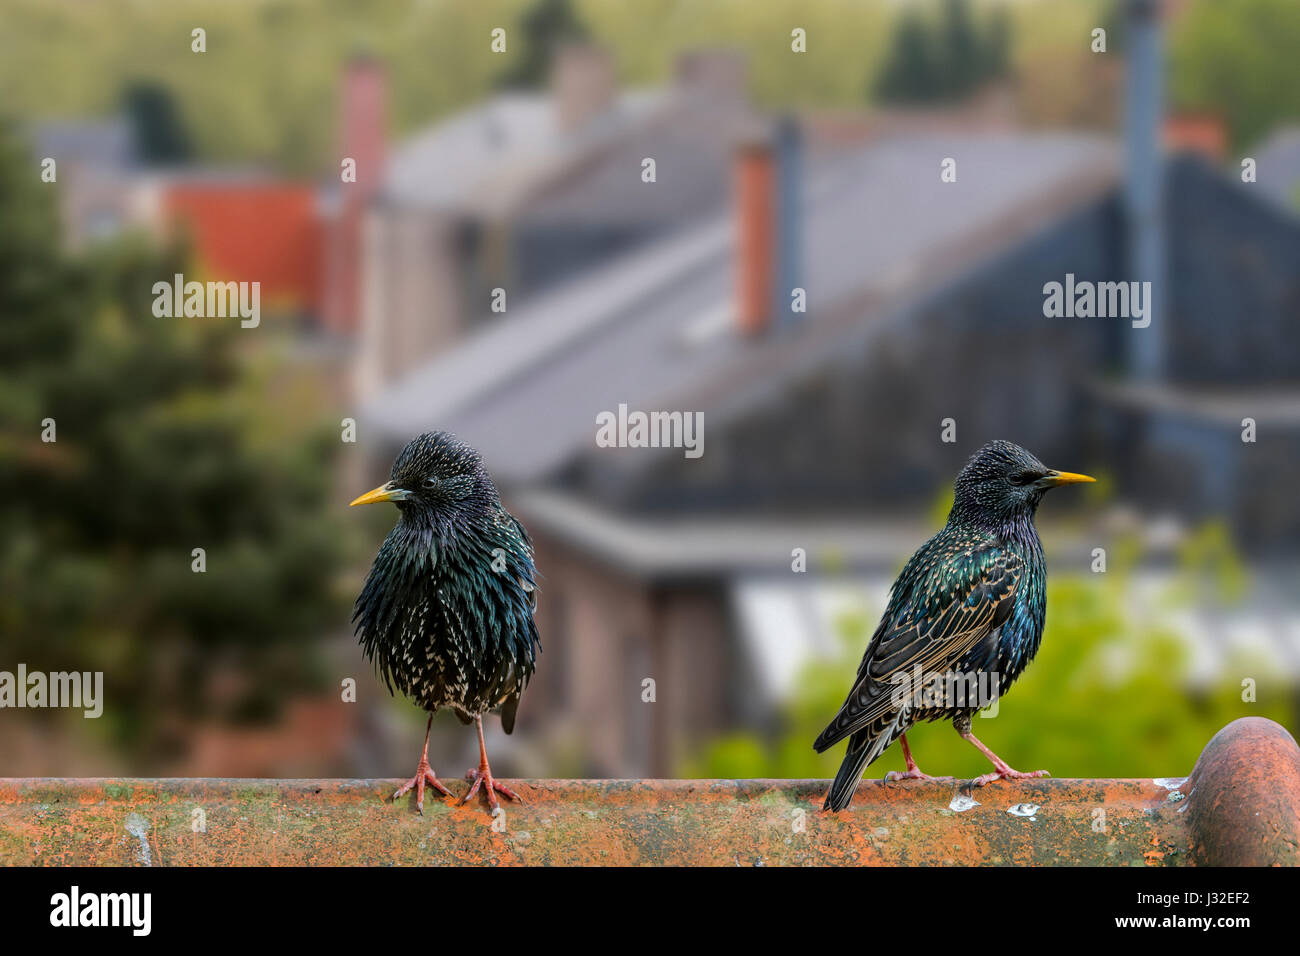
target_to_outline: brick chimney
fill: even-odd
[[[747,61],[742,53],[726,49],[695,49],[680,54],[675,61],[674,77],[677,88],[693,97],[736,104],[745,103],[748,97],[748,78]]]
[[[571,132],[580,129],[592,119],[605,111],[613,104],[616,90],[615,70],[612,59],[606,50],[588,44],[568,43],[556,50],[551,73],[551,88],[555,106],[557,123],[562,131]]]
[[[737,287],[736,316],[738,330],[752,336],[762,333],[770,325],[775,251],[776,162],[772,145],[764,138],[743,141],[736,149],[734,159],[734,199],[737,217],[736,249],[737,253],[736,271]]]
[[[734,200],[737,218],[736,249],[737,300],[735,313],[739,331],[751,335],[760,334],[775,323],[783,324],[797,317],[791,310],[791,292],[801,284],[801,134],[798,121],[786,117],[760,136],[745,137],[737,146],[734,157]]]
[[[1183,113],[1166,116],[1163,130],[1163,145],[1169,151],[1198,153],[1215,164],[1222,163],[1227,153],[1228,139],[1226,124],[1221,116],[1206,113],[1194,114]]]
[[[325,325],[331,331],[348,334],[357,330],[361,309],[361,284],[362,232],[366,208],[381,186],[386,156],[386,117],[387,83],[384,67],[376,60],[366,55],[351,59],[344,70],[341,88],[341,107],[338,163],[349,157],[356,162],[356,182],[337,182],[339,200],[327,239],[327,286],[325,298]],[[337,165],[333,175],[341,174],[342,166]]]

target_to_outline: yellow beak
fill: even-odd
[[[1088,475],[1076,473],[1053,471],[1044,480],[1048,487],[1055,487],[1061,485],[1077,483],[1086,483],[1095,482],[1096,479]]]
[[[400,500],[406,496],[404,491],[394,487],[390,481],[358,497],[350,503],[349,507],[360,505],[390,501]]]

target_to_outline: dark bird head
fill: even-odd
[[[390,501],[395,503],[406,519],[435,519],[497,503],[498,495],[477,451],[451,434],[443,432],[428,432],[407,443],[393,463],[389,481],[352,501],[350,506]]]
[[[1061,485],[1096,481],[1090,476],[1051,469],[1022,447],[1006,440],[995,440],[982,447],[968,460],[955,481],[952,518],[984,526],[1001,526],[1019,519],[1032,517],[1045,491]]]

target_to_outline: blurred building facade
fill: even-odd
[[[762,726],[772,715],[784,650],[762,622],[787,621],[792,643],[800,614],[824,614],[828,596],[800,603],[781,600],[796,554],[884,586],[925,529],[895,520],[901,510],[918,511],[984,440],[1011,436],[1050,462],[1108,470],[1141,513],[1189,520],[1223,514],[1247,545],[1267,550],[1300,534],[1300,517],[1283,463],[1300,453],[1300,344],[1292,333],[1300,298],[1300,223],[1212,167],[1216,138],[1186,121],[1163,134],[1158,90],[1142,89],[1140,61],[1129,84],[1138,118],[1125,141],[1080,134],[900,129],[829,151],[808,143],[810,123],[795,124],[797,149],[770,131],[731,138],[731,203],[552,286],[372,396],[365,407],[364,425],[383,436],[372,448],[378,463],[420,430],[445,427],[476,445],[537,540],[544,585],[540,611],[546,654],[525,708],[539,714],[541,737],[583,733],[593,773],[667,774],[697,742],[733,726]],[[1127,318],[1045,318],[1044,285],[1057,280],[1124,281],[1154,273],[1159,329],[1133,328]],[[597,415],[620,408],[703,413],[705,453],[692,459],[679,448],[602,448],[595,441]],[[668,131],[652,126],[630,151],[616,152],[623,183],[611,193],[637,194],[639,155],[673,154]],[[1241,440],[1246,416],[1270,431],[1267,455]],[[670,205],[682,183],[664,176],[653,188]],[[947,417],[959,423],[955,445],[935,437]],[[806,313],[787,307],[795,286],[807,293]],[[957,158],[956,182],[939,179],[943,159]],[[657,703],[644,700],[645,679],[656,681]]]
[[[633,776],[670,774],[698,743],[730,728],[770,723],[799,663],[826,647],[846,583],[882,595],[899,563],[930,529],[915,520],[978,444],[1011,437],[1060,467],[1104,469],[1139,513],[1186,522],[1222,515],[1246,545],[1264,555],[1300,537],[1300,508],[1288,484],[1300,447],[1300,228],[1293,211],[1294,133],[1281,132],[1259,155],[1261,184],[1240,184],[1221,171],[1223,128],[1205,117],[1166,122],[1158,87],[1131,81],[1128,136],[1020,130],[998,101],[945,113],[767,116],[750,101],[743,60],[721,51],[687,53],[661,88],[620,90],[610,58],[588,45],[560,50],[548,90],[502,92],[398,141],[389,142],[385,69],[369,58],[350,62],[340,81],[338,156],[356,161],[356,182],[315,183],[244,170],[146,168],[135,155],[124,123],[47,124],[37,131],[36,151],[59,159],[67,236],[78,246],[131,225],[190,234],[199,264],[214,277],[263,281],[283,308],[343,344],[339,397],[356,401],[368,474],[383,474],[406,439],[432,427],[454,431],[477,447],[538,545],[544,654],[519,730],[557,752],[581,752],[581,773]],[[1159,312],[1152,331],[1118,318],[1045,318],[1042,287],[1052,281],[1125,281],[1154,273]],[[702,414],[704,455],[689,459],[680,448],[598,448],[596,417],[620,409]],[[1134,77],[1154,68],[1155,49],[1134,44]],[[801,552],[817,583],[790,583]],[[1080,564],[1094,542],[1077,542],[1062,562]],[[936,439],[946,418],[956,420],[956,443]],[[1242,443],[1247,418],[1268,440]],[[956,160],[956,181],[940,180],[943,160]],[[793,289],[803,290],[807,311],[791,309]]]
[[[357,378],[358,395],[368,397],[507,310],[517,309],[544,291],[654,237],[719,208],[726,201],[730,142],[754,115],[746,96],[743,61],[724,52],[683,55],[673,81],[661,89],[619,90],[609,54],[591,46],[570,44],[557,51],[549,90],[505,91],[396,144],[368,211],[361,267],[364,287]],[[671,192],[634,178],[641,188],[629,188],[628,169],[639,171],[644,158],[654,159],[656,180],[674,184]]]
[[[316,325],[328,304],[323,267],[324,241],[333,228],[316,184],[287,179],[259,169],[150,164],[142,160],[131,123],[122,118],[105,121],[56,121],[38,124],[32,132],[32,151],[38,158],[55,160],[64,238],[69,247],[79,249],[134,229],[159,238],[175,238],[188,243],[203,279],[260,282],[265,306]]]

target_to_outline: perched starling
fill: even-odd
[[[476,723],[480,749],[480,766],[465,775],[473,784],[461,802],[468,802],[481,787],[491,808],[497,809],[497,792],[513,800],[519,797],[492,777],[485,749],[481,715],[499,709],[506,734],[512,732],[521,695],[533,672],[540,644],[534,620],[536,576],[531,543],[524,526],[503,508],[497,491],[476,450],[447,433],[431,432],[411,440],[398,455],[387,483],[355,499],[351,505],[390,501],[398,506],[399,519],[379,550],[353,611],[362,648],[391,691],[401,691],[429,712],[424,748],[415,776],[393,794],[394,801],[414,787],[417,807],[422,811],[425,782],[445,796],[451,796],[429,766],[427,750],[433,714],[440,708],[450,709],[464,724]]]
[[[1046,612],[1046,566],[1033,515],[1045,491],[1059,485],[1095,480],[1089,476],[1051,470],[1023,448],[1006,441],[993,441],[972,455],[954,482],[954,503],[945,526],[911,557],[892,586],[888,605],[861,661],[854,684],[839,712],[813,744],[819,753],[848,736],[848,749],[822,809],[837,811],[849,805],[863,770],[899,738],[908,771],[889,774],[886,779],[932,779],[917,768],[904,733],[919,720],[952,719],[957,732],[991,760],[996,770],[972,781],[977,787],[998,779],[1043,776],[1048,772],[1022,773],[1014,770],[970,733],[973,713],[993,702],[969,690],[984,687],[994,699],[1007,691],[1038,651]]]

